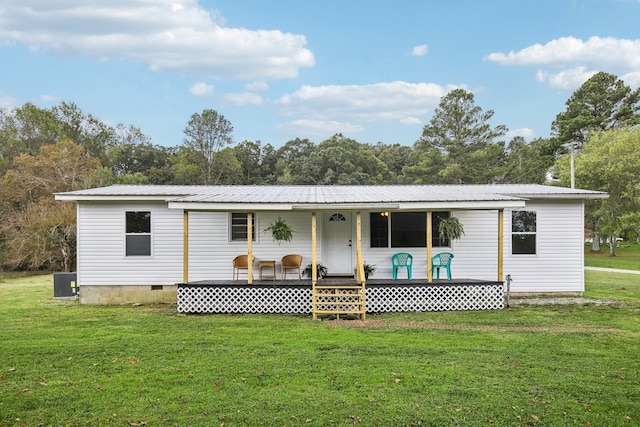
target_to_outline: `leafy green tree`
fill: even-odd
[[[9,110],[5,109],[0,110],[0,176],[11,166],[12,159],[23,153],[36,155],[41,146],[54,143],[60,140],[61,134],[57,121],[51,111],[39,108],[31,103],[26,103],[21,107]]]
[[[590,133],[626,126],[640,124],[640,89],[633,90],[615,75],[603,72],[598,72],[577,89],[566,102],[566,111],[557,115],[552,125],[552,133],[557,136],[558,144],[578,143],[576,149],[586,142]]]
[[[493,127],[488,123],[495,113],[491,110],[485,111],[475,104],[473,93],[460,89],[455,89],[442,98],[429,124],[425,126],[421,137],[414,145],[418,161],[417,165],[403,168],[403,181],[416,183],[467,184],[490,183],[500,181],[504,173],[505,157],[504,142],[496,140],[505,135],[507,129],[503,124]]]
[[[289,163],[296,159],[304,156],[308,156],[315,151],[316,145],[312,142],[307,139],[296,138],[287,142],[281,147],[277,151],[278,157],[282,159],[284,162]]]
[[[276,184],[278,177],[277,170],[278,172],[278,152],[271,144],[267,144],[262,147],[262,159],[260,168],[263,179],[263,184]]]
[[[399,144],[387,145],[380,142],[373,146],[372,149],[375,156],[384,163],[393,175],[392,181],[388,184],[398,183],[398,179],[402,174],[403,169],[406,167],[414,166],[416,162],[416,156],[413,155],[413,149],[409,146]]]
[[[172,184],[181,185],[200,185],[204,184],[204,179],[202,169],[198,162],[201,158],[201,155],[191,148],[183,145],[177,147],[174,153],[169,156],[169,162],[171,166],[170,170],[172,178]]]
[[[224,185],[237,185],[243,183],[244,175],[244,170],[240,161],[236,158],[234,150],[231,147],[227,147],[214,154],[214,162],[216,165],[216,171],[214,179],[217,184]]]
[[[392,175],[384,163],[376,157],[369,147],[354,140],[344,137],[339,133],[329,139],[320,143],[312,153],[306,156],[300,157],[291,162],[290,169],[295,184],[341,185],[373,184],[388,183]]]
[[[575,161],[575,176],[578,187],[607,192],[610,197],[589,207],[587,220],[595,226],[596,236],[604,236],[610,243],[610,255],[615,257],[615,238],[622,236],[628,232],[640,232],[640,171],[640,128],[620,128],[595,133],[587,141]],[[570,180],[569,159],[565,156],[556,162],[556,170],[563,184],[567,184]]]
[[[149,175],[149,171],[153,170],[157,171],[169,168],[169,154],[170,150],[165,147],[153,145],[146,142],[121,142],[110,149],[108,156],[111,168],[115,177],[120,177],[133,174]]]
[[[242,180],[236,184],[244,184],[248,185],[255,184],[261,184],[264,182],[261,169],[263,156],[261,142],[259,141],[254,142],[245,140],[237,145],[232,149],[242,171]]]
[[[548,139],[538,138],[528,143],[521,137],[515,137],[510,142],[507,147],[506,167],[504,181],[508,183],[537,183],[542,184],[546,182],[548,172],[553,165],[556,159],[556,155],[553,146],[555,145]]]
[[[115,145],[118,139],[118,131],[122,134],[124,134],[123,125],[118,125],[117,129],[103,122],[90,114],[85,113],[74,103],[63,102],[58,105],[53,107],[51,111],[56,120],[61,131],[61,138],[68,139],[85,148],[86,152],[93,157],[101,161],[102,164],[109,165],[109,160],[108,155],[109,149]],[[126,139],[127,135],[121,135]]]
[[[184,130],[185,137],[184,140],[185,145],[197,153],[197,163],[201,168],[204,184],[208,185],[217,183],[220,174],[216,172],[219,169],[216,163],[216,153],[229,144],[233,142],[231,135],[233,131],[233,126],[223,115],[212,109],[206,109],[200,114],[193,114]],[[218,160],[223,160],[226,156],[217,156]]]
[[[298,159],[304,158],[312,154],[316,150],[316,145],[307,139],[296,138],[287,142],[276,151],[276,160],[274,166],[275,183],[282,185],[291,185],[297,182],[295,174],[291,169],[292,163]]]

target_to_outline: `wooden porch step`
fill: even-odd
[[[313,318],[316,319],[318,315],[328,315],[353,314],[360,315],[361,320],[365,320],[366,314],[365,293],[365,289],[364,285],[357,285],[349,283],[347,284],[316,284],[313,288]]]
[[[355,276],[352,274],[346,273],[342,273],[344,274],[329,274],[324,276],[323,279],[331,280],[332,279],[354,279]]]
[[[350,311],[348,310],[343,310],[338,313],[334,311],[330,310],[318,310],[314,313],[317,315],[327,315],[352,314],[356,315],[358,314],[362,314],[361,311],[357,310]]]

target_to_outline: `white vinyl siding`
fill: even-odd
[[[505,274],[512,274],[513,281],[510,288],[514,292],[584,292],[584,216],[583,205],[581,201],[570,202],[536,201],[528,201],[526,210],[536,210],[537,218],[537,246],[536,255],[511,255],[509,226],[511,217],[505,212]]]
[[[226,280],[232,278],[232,261],[235,256],[247,253],[247,241],[230,241],[229,230],[230,215],[225,212],[189,212],[189,281],[207,280]],[[252,252],[256,260],[254,264],[254,279],[258,278],[257,264],[259,260],[272,260],[276,261],[277,276],[280,276],[280,261],[286,254],[300,254],[303,258],[303,268],[311,262],[311,212],[282,212],[274,211],[272,212],[255,212],[255,240],[252,245]],[[279,217],[287,221],[294,230],[292,242],[274,242],[271,233],[263,233],[265,229]],[[322,219],[318,214],[318,253],[321,254]],[[318,254],[318,263],[322,257]]]
[[[172,285],[181,281],[182,273],[182,211],[168,211],[165,203],[133,202],[127,203],[105,202],[85,202],[78,204],[78,238],[78,284],[86,285]],[[126,256],[125,211],[152,211],[153,232],[151,256]]]
[[[454,252],[454,259],[452,263],[452,273],[454,278],[469,278],[489,280],[497,280],[497,211],[456,211],[451,213],[453,217],[458,217],[463,225],[465,234],[462,238],[453,242],[452,247],[432,248],[432,255],[442,252]],[[391,258],[396,252],[407,252],[412,254],[413,258],[412,274],[414,279],[427,279],[427,248],[369,248],[363,245],[363,258],[367,263],[376,265],[376,270],[371,278],[388,278],[392,277]],[[369,242],[369,216],[365,215],[363,219],[363,242]]]
[[[78,284],[83,285],[170,285],[182,282],[183,262],[183,211],[179,209],[168,210],[166,202],[141,201],[123,202],[110,201],[98,202],[83,201],[78,204]],[[533,255],[511,255],[511,210],[504,211],[504,275],[511,274],[513,281],[510,288],[514,292],[580,292],[584,291],[583,252],[583,206],[581,201],[549,201],[529,200],[526,209],[537,213],[537,253]],[[232,259],[237,255],[247,253],[247,242],[230,241],[230,214],[226,212],[190,211],[189,216],[189,280],[229,280],[232,275]],[[451,248],[433,248],[433,256],[442,250],[454,252],[452,267],[453,278],[468,279],[497,280],[498,244],[498,210],[453,210],[451,215],[459,218],[466,232],[462,238],[454,241]],[[295,253],[303,255],[303,267],[311,263],[311,211],[255,211],[256,240],[251,247],[256,258],[254,278],[258,279],[257,260],[276,260],[279,277],[279,263],[284,255]],[[150,211],[152,215],[152,256],[125,257],[125,223],[123,219],[126,211]],[[373,279],[391,279],[391,256],[402,248],[369,248],[369,211],[362,211],[362,245],[364,261],[377,267]],[[279,217],[287,221],[294,229],[293,240],[289,242],[274,242],[270,234],[263,231]],[[413,279],[425,279],[427,275],[427,259],[426,248],[410,248],[409,252],[413,255]],[[317,244],[318,262],[322,263],[322,236],[323,212],[317,214]],[[352,258],[355,266],[355,212],[345,212],[353,214],[354,226],[350,237],[353,241]]]
[[[537,253],[533,255],[511,255],[511,210],[504,210],[504,278],[509,273],[513,280],[511,287],[512,292],[584,292],[583,217],[582,201],[529,201],[526,209],[536,211],[537,217]],[[452,270],[453,278],[467,279],[498,280],[498,210],[475,210],[473,211],[453,211],[452,215],[459,218],[464,228],[465,233],[462,238],[454,241],[451,248],[433,248],[432,255],[445,251],[453,253]],[[396,248],[369,248],[363,245],[363,259],[370,264],[375,264],[376,268],[373,278],[391,278],[391,256],[400,250]],[[426,248],[410,248],[406,251],[413,255],[413,279],[424,279],[427,275],[427,261]],[[369,242],[369,215],[363,217],[363,242]]]

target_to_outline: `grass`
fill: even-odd
[[[615,248],[615,257],[609,256],[609,245],[601,245],[601,252],[591,252],[590,244],[585,244],[585,266],[636,270],[640,270],[640,244],[632,242],[624,242]]]
[[[523,306],[497,311],[392,314],[369,317],[391,321],[408,320],[425,324],[484,325],[486,329],[372,328],[332,328],[307,316],[231,315],[178,315],[174,306],[82,306],[74,302],[53,300],[52,276],[5,278],[0,287],[0,426],[210,426],[283,425],[328,426],[335,425],[398,426],[421,425],[592,425],[623,426],[640,424],[640,358],[637,351],[640,338],[640,276],[587,271],[587,297],[609,300],[607,305]],[[500,330],[491,326],[537,326],[544,330]],[[591,332],[553,332],[554,327],[594,328]]]

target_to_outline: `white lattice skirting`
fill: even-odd
[[[178,286],[178,311],[189,313],[254,313],[311,314],[312,287],[252,287],[234,286],[230,287],[218,286],[202,286],[186,287]]]
[[[312,314],[312,292],[310,287],[302,286],[262,287],[264,286],[178,285],[178,312],[187,313],[271,313],[294,314]],[[366,287],[366,313],[424,311],[476,310],[504,309],[504,285],[499,282],[481,284],[455,285],[406,286],[378,285]]]

